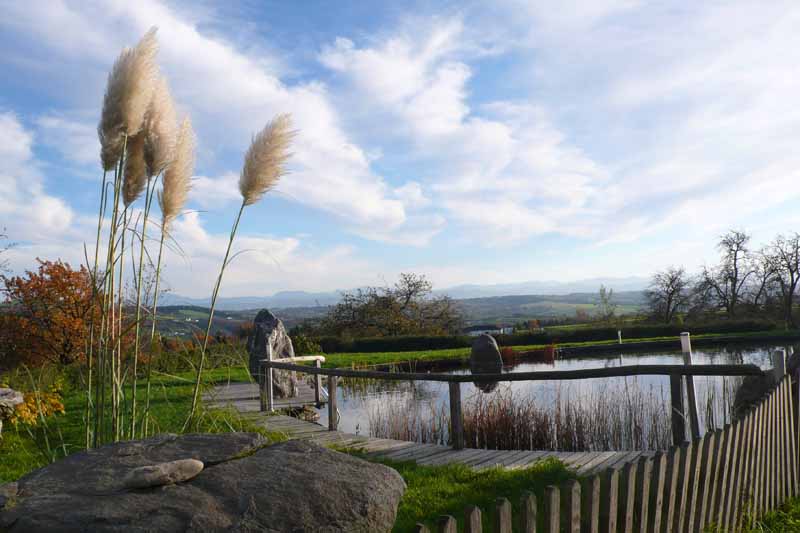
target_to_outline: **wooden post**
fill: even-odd
[[[497,498],[495,505],[494,528],[494,533],[512,533],[512,506],[508,499],[504,498]]]
[[[696,397],[696,391],[693,376],[685,376],[687,395],[689,417],[692,434],[692,438],[696,439],[700,437],[699,418]],[[682,350],[685,365],[692,366],[692,357],[690,336],[690,332],[681,332],[680,337]]]
[[[547,486],[545,489],[546,508],[545,513],[545,524],[544,531],[547,533],[560,533],[561,529],[560,520],[560,512],[561,508],[560,499],[560,489],[556,486]],[[510,527],[507,532],[511,533]]]
[[[566,483],[565,488],[566,501],[565,502],[566,513],[565,517],[566,521],[565,528],[569,533],[580,533],[581,529],[581,486],[579,480],[571,480]]]
[[[464,448],[464,434],[463,417],[461,399],[460,383],[452,382],[449,385],[449,397],[451,421],[452,443],[453,449],[460,450]]]
[[[786,373],[786,349],[780,349],[773,352],[773,374],[777,383],[780,383]]]
[[[273,378],[273,369],[270,365],[267,369],[267,375],[265,381],[266,392],[267,400],[267,409],[270,413],[274,411],[274,401]],[[267,341],[267,358],[270,363],[273,359],[273,355],[271,345]]]
[[[338,426],[337,397],[337,385],[338,377],[332,375],[328,377],[328,391],[329,395],[328,402],[328,419],[329,417],[328,425],[329,431],[336,431]]]
[[[536,533],[537,515],[537,506],[535,494],[529,491],[526,491],[522,493],[520,501],[520,509],[521,513],[520,518],[520,531],[523,533]]]
[[[474,505],[470,505],[466,507],[464,514],[464,533],[482,533],[482,516],[480,508]]]
[[[266,381],[266,369],[262,361],[259,364],[259,369],[258,373],[256,377],[259,390],[260,410],[261,412],[265,412],[267,410],[266,389],[265,385]]]
[[[321,390],[322,386],[321,381],[321,374],[314,374],[315,392],[315,402],[318,408],[321,404]],[[321,368],[321,362],[318,358],[315,362],[315,368]]]
[[[457,533],[457,521],[451,516],[447,515],[443,515],[438,519],[437,526],[437,533]]]
[[[683,393],[681,376],[677,375],[670,375],[671,409],[671,420],[673,440],[673,445],[679,445],[685,441],[685,417],[683,403]]]
[[[417,523],[414,527],[413,532],[416,533],[430,533],[430,532],[429,528],[425,525],[421,523]]]

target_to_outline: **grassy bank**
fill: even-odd
[[[393,531],[400,533],[412,532],[417,522],[425,523],[434,531],[437,518],[444,514],[450,514],[458,520],[460,531],[463,527],[463,509],[469,505],[478,505],[482,510],[483,527],[485,531],[491,531],[496,497],[506,497],[513,504],[514,516],[518,516],[520,497],[524,491],[532,491],[539,501],[544,501],[544,488],[549,485],[558,485],[576,476],[556,460],[545,460],[527,469],[507,470],[499,468],[477,471],[463,465],[421,466],[414,462],[378,461],[397,470],[407,483],[407,489],[400,503],[397,520]]]
[[[66,414],[49,416],[43,425],[40,421],[36,426],[5,424],[0,441],[0,483],[15,480],[26,473],[84,448],[84,431],[83,420],[85,405],[85,392],[77,390],[68,390],[62,395]],[[158,374],[153,381],[151,408],[153,433],[181,433],[191,403],[193,387],[192,372],[173,375]],[[234,412],[214,409],[201,411],[191,431],[219,433],[233,431],[247,431],[260,432],[272,440],[281,440],[280,434],[268,434]],[[205,382],[209,384],[229,381],[240,381],[246,379],[245,369],[213,369],[204,373]]]
[[[471,348],[456,348],[454,349],[426,350],[403,352],[349,353],[326,354],[325,367],[340,367],[365,366],[386,364],[460,360],[467,361],[470,354]],[[698,346],[716,342],[771,342],[777,339],[786,339],[800,341],[800,330],[771,330],[729,334],[710,333],[692,336],[693,343]],[[623,340],[622,349],[635,349],[640,346],[646,347],[647,343],[674,342],[676,351],[680,349],[679,338],[672,336],[664,336]],[[590,347],[607,347],[612,350],[621,347],[616,339],[611,340],[564,343],[559,344],[558,348],[567,349]],[[515,351],[524,351],[542,349],[547,345],[538,344],[534,345],[512,346]]]

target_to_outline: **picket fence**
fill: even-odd
[[[789,498],[798,495],[798,470],[796,414],[790,377],[785,375],[781,364],[775,369],[777,386],[743,416],[723,429],[710,432],[701,437],[619,468],[611,468],[590,478],[570,481],[561,487],[549,486],[539,499],[532,493],[523,494],[516,517],[512,516],[512,504],[505,498],[498,498],[492,513],[492,532],[501,533],[543,531],[549,533],[664,532],[737,531],[766,512],[777,508]],[[465,533],[482,533],[482,510],[474,505],[465,509],[461,525],[453,516],[442,516],[432,528],[424,524],[417,524],[416,532]]]

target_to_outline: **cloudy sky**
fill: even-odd
[[[246,210],[237,247],[241,251],[225,280],[223,295],[266,295],[282,290],[329,290],[380,283],[408,270],[427,274],[437,286],[645,275],[672,263],[694,268],[713,260],[715,238],[730,226],[752,231],[757,246],[779,232],[800,231],[800,2],[769,1],[651,2],[632,0],[541,2],[416,2],[391,4],[263,1],[223,2],[0,0],[0,224],[18,244],[9,255],[16,272],[33,267],[36,257],[80,263],[94,232],[101,174],[95,130],[107,73],[122,47],[134,44],[153,24],[159,27],[160,62],[181,112],[191,116],[198,134],[198,161],[188,213],[176,223],[174,235],[182,250],[167,257],[166,276],[172,292],[189,296],[208,296],[240,198],[236,183],[249,138],[278,112],[291,111],[298,131],[289,176],[260,203]]]

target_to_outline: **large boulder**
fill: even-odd
[[[473,343],[470,358],[470,369],[473,374],[490,373],[500,373],[502,369],[502,358],[496,340],[490,334],[480,334]],[[476,386],[485,392],[492,392],[497,386],[497,382],[475,382]]]
[[[254,321],[254,328],[247,341],[247,347],[249,355],[249,368],[252,377],[260,384],[263,378],[259,373],[260,369],[260,361],[268,358],[268,349],[272,351],[272,360],[294,357],[295,353],[292,343],[281,320],[276,317],[268,309],[263,309],[257,315]],[[287,398],[297,396],[297,377],[295,372],[279,371],[275,370],[273,374],[273,390],[276,397]]]
[[[405,485],[398,473],[392,469],[302,441],[290,441],[269,446],[258,434],[234,433],[212,435],[158,436],[147,440],[113,444],[73,455],[24,476],[17,483],[0,487],[0,532],[55,532],[82,531],[105,532],[183,531],[290,532],[383,532],[391,530]],[[167,476],[154,485],[130,487],[131,472],[153,471],[148,466],[180,463],[189,466],[193,460],[205,465],[199,472],[191,469],[191,476]]]

